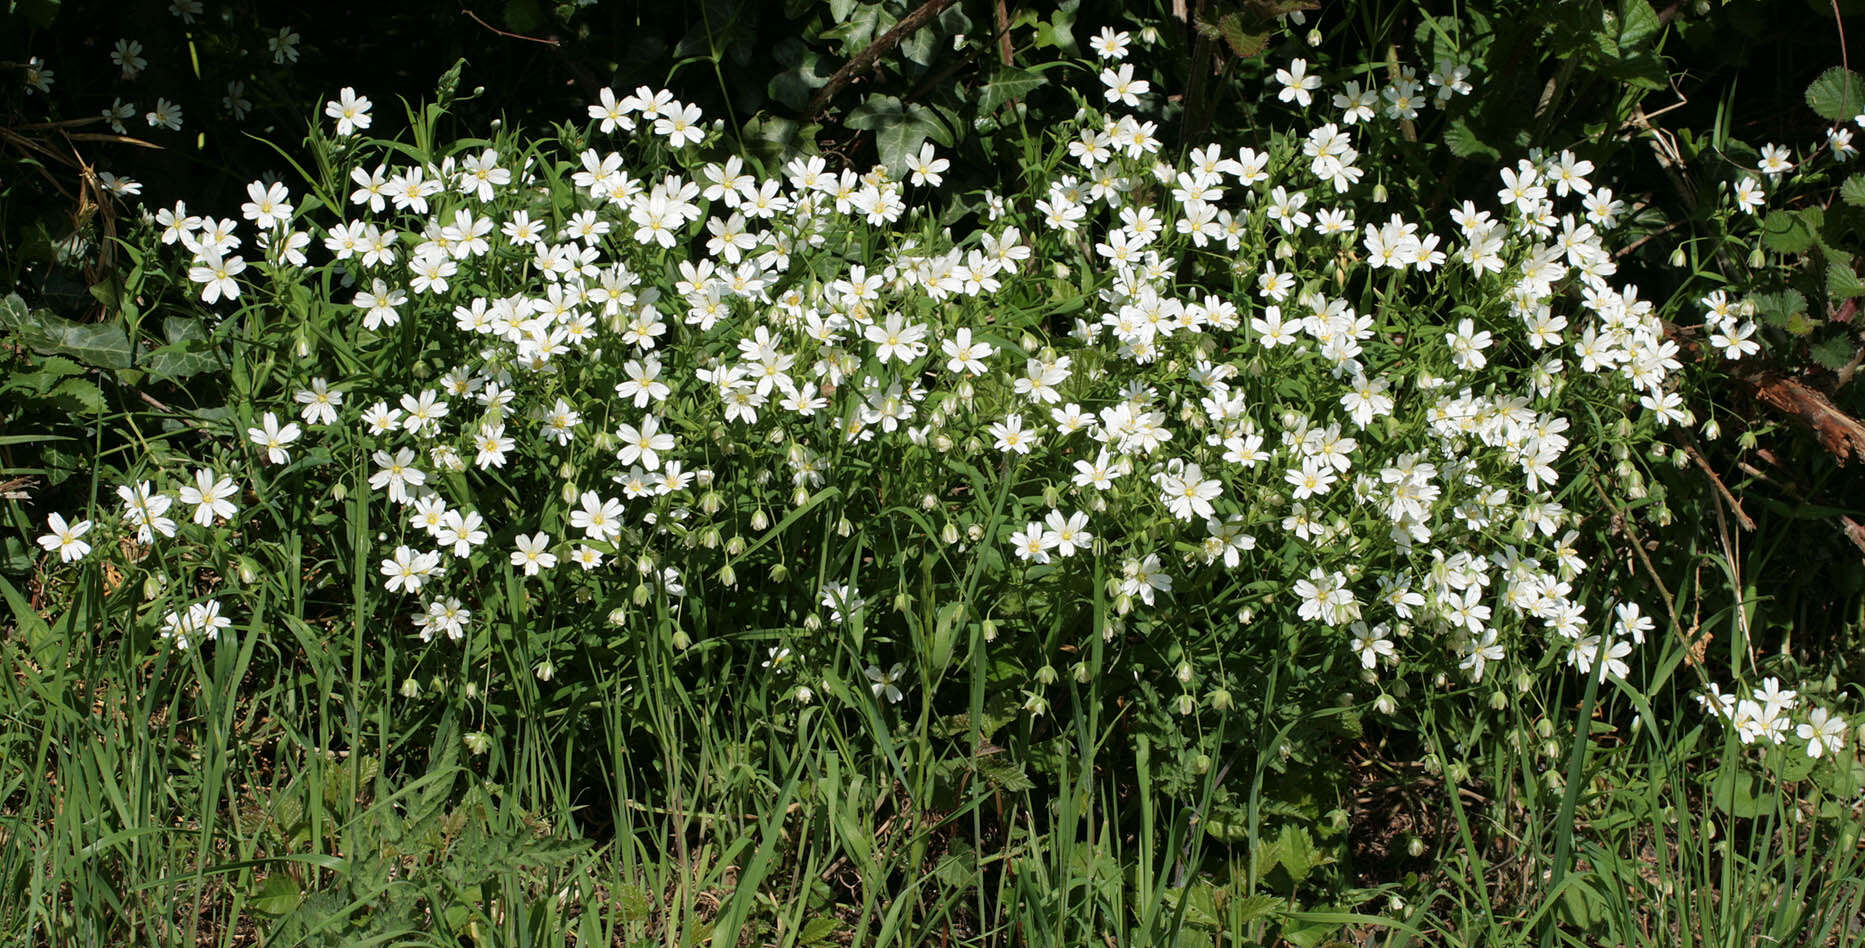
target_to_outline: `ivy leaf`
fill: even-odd
[[[894,96],[872,95],[850,112],[844,124],[851,128],[873,131],[881,164],[897,172],[928,138],[948,144],[950,137],[931,109],[916,103],[907,106]]]
[[[44,354],[66,355],[92,366],[113,369],[128,369],[131,365],[131,347],[126,332],[117,325],[80,323],[57,316],[45,310],[31,310],[18,294],[10,294],[0,302],[0,329],[13,329],[27,346]]]
[[[988,115],[1012,100],[1023,97],[1044,84],[1047,80],[1040,74],[1032,71],[1014,67],[1008,67],[998,71],[980,91],[978,108],[980,115]]]
[[[1805,99],[1810,108],[1822,117],[1831,121],[1846,121],[1865,111],[1865,77],[1841,67],[1832,67],[1809,85],[1805,93]]]

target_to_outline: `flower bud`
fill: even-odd
[[[734,557],[738,557],[743,553],[747,546],[746,540],[742,536],[736,535],[726,541],[724,549],[727,556]]]
[[[400,693],[404,698],[413,699],[418,699],[421,694],[421,686],[417,679],[410,677],[401,682]]]
[[[474,700],[479,697],[480,691],[478,684],[472,681],[465,682],[463,690],[465,699]]]
[[[773,564],[769,572],[770,580],[774,583],[782,583],[787,581],[790,575],[786,564],[779,562]]]
[[[1213,764],[1212,758],[1208,754],[1200,753],[1195,756],[1194,763],[1195,768],[1200,775],[1208,773]]]
[[[943,543],[947,545],[951,545],[958,542],[960,534],[956,524],[949,521],[942,527],[940,536]]]
[[[853,528],[851,522],[847,517],[843,517],[838,520],[836,527],[836,531],[839,536],[845,538],[849,537],[852,533]]]
[[[474,731],[465,735],[463,741],[471,753],[477,756],[482,756],[488,752],[491,744],[491,736],[482,731]]]
[[[1086,662],[1076,662],[1071,669],[1074,680],[1078,683],[1082,684],[1086,684],[1092,679],[1092,672],[1089,666]]]
[[[736,573],[734,567],[730,564],[726,564],[719,569],[716,575],[719,582],[723,585],[729,587],[734,587],[737,583]]]
[[[555,665],[548,659],[543,659],[534,668],[534,673],[538,680],[545,682],[551,681],[554,677],[557,670]]]
[[[1182,716],[1188,716],[1196,710],[1196,700],[1191,694],[1181,694],[1177,700],[1177,705],[1178,713]]]
[[[811,613],[804,618],[803,625],[807,630],[812,632],[819,631],[822,625],[822,620],[817,614]]]
[[[1381,714],[1389,716],[1396,712],[1397,703],[1392,695],[1385,693],[1381,693],[1375,700],[1374,705],[1375,709]]]
[[[691,640],[690,633],[683,627],[676,627],[671,637],[671,643],[676,650],[685,651],[691,644]]]
[[[560,495],[564,503],[571,504],[575,502],[578,496],[578,491],[575,483],[565,482],[560,491]]]
[[[1234,699],[1232,694],[1228,689],[1218,688],[1211,693],[1210,698],[1212,707],[1219,711],[1231,711],[1234,707]]]
[[[608,614],[607,621],[612,625],[617,626],[621,626],[625,623],[626,617],[626,610],[620,607],[611,610]]]
[[[984,641],[989,642],[993,642],[997,638],[998,630],[998,626],[994,619],[984,619],[981,623],[981,630]]]
[[[1192,667],[1188,661],[1182,660],[1175,669],[1175,676],[1181,684],[1189,684],[1193,677],[1193,671]]]
[[[345,484],[339,482],[333,485],[331,492],[332,497],[336,502],[340,503],[346,500],[347,496],[347,488]]]
[[[769,527],[769,517],[761,507],[753,512],[749,524],[752,530],[761,532]]]

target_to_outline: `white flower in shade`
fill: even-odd
[[[1797,735],[1807,742],[1807,755],[1816,759],[1829,751],[1836,754],[1844,745],[1847,722],[1843,717],[1833,716],[1824,708],[1815,708],[1808,716],[1807,721],[1799,725],[1796,731]]]
[[[870,665],[864,673],[870,682],[871,693],[877,698],[884,697],[891,703],[897,703],[903,699],[903,693],[896,683],[904,673],[904,664],[896,663],[885,673],[877,665]]]

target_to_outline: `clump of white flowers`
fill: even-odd
[[[1223,634],[1243,638],[1269,614],[1315,631],[1357,676],[1482,683],[1547,660],[1599,678],[1627,679],[1654,624],[1631,603],[1612,611],[1581,599],[1575,579],[1590,567],[1562,488],[1584,472],[1571,447],[1645,438],[1692,419],[1678,387],[1679,348],[1637,286],[1618,281],[1610,239],[1622,206],[1575,153],[1529,154],[1497,170],[1494,201],[1467,200],[1437,221],[1376,199],[1367,157],[1391,127],[1472,91],[1470,67],[1445,61],[1423,81],[1403,68],[1386,87],[1332,90],[1299,58],[1273,72],[1298,125],[1244,143],[1202,142],[1179,164],[1165,161],[1151,86],[1126,59],[1131,38],[1109,31],[1093,41],[1105,105],[1053,130],[1050,168],[1019,194],[985,194],[962,228],[937,225],[952,160],[927,144],[898,168],[843,169],[805,154],[758,174],[738,158],[696,158],[714,127],[666,90],[602,91],[568,152],[503,138],[417,161],[351,137],[370,126],[369,101],[347,87],[328,103],[346,194],[295,195],[284,182],[253,182],[239,219],[195,216],[181,203],[156,215],[161,241],[186,250],[185,281],[215,311],[278,305],[321,324],[245,411],[244,451],[152,466],[118,488],[121,528],[143,545],[232,543],[259,511],[240,497],[290,484],[322,496],[362,489],[377,540],[372,592],[425,649],[484,641],[513,591],[540,589],[622,625],[659,603],[683,644],[701,635],[682,600],[711,589],[768,581],[805,631],[781,646],[787,668],[836,654],[818,640],[888,614],[856,591],[895,584],[895,564],[834,549],[857,532],[983,557],[984,589],[1064,587],[1103,566],[1110,622],[1175,622],[1189,601],[1245,620]],[[1718,293],[1706,300],[1718,347],[1733,358],[1753,351],[1746,311]],[[213,638],[226,621],[211,601],[170,614],[162,633],[181,647]],[[878,653],[857,672],[884,703],[901,702],[922,676]],[[68,562],[86,557],[91,522],[53,519],[41,544]],[[1783,707],[1761,715],[1727,710],[1746,734],[1784,735]],[[1042,662],[1023,707],[1041,714],[1056,670]],[[820,536],[779,542],[786,517],[820,517]],[[1041,636],[1021,619],[991,618],[982,637]],[[1809,754],[1837,746],[1827,718],[1807,719]],[[1220,656],[1195,656],[1171,675],[1187,686]],[[1626,420],[1599,430],[1578,402]],[[1638,491],[1636,472],[1606,481],[1606,490]],[[298,55],[289,30],[271,44],[281,59]],[[874,601],[915,608],[907,590]],[[822,693],[805,674],[796,699]]]

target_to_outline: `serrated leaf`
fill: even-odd
[[[1279,850],[1277,862],[1297,885],[1303,882],[1323,860],[1306,829],[1285,824],[1277,841]]]
[[[1648,0],[1625,0],[1621,5],[1619,21],[1620,29],[1617,41],[1621,51],[1637,46],[1658,33],[1664,25]]]
[[[1840,196],[1846,204],[1855,207],[1865,207],[1865,174],[1853,174],[1841,185]]]
[[[979,93],[978,108],[980,114],[990,114],[1006,103],[1026,95],[1047,81],[1041,74],[1014,67],[1008,67],[998,71]]]
[[[1500,151],[1479,139],[1463,117],[1458,117],[1447,126],[1445,132],[1445,144],[1454,156],[1461,158],[1481,156],[1494,160],[1500,158]]]
[[[1246,27],[1242,13],[1232,11],[1221,14],[1213,20],[1200,20],[1195,24],[1199,33],[1208,39],[1223,41],[1237,58],[1251,58],[1261,53],[1267,46],[1270,34],[1253,21],[1251,27]]]
[[[1865,295],[1865,285],[1847,260],[1835,257],[1830,259],[1826,271],[1826,288],[1829,299],[1834,300],[1849,299]]]
[[[1813,361],[1829,371],[1838,371],[1851,362],[1857,351],[1856,345],[1848,334],[1841,334],[1829,338],[1811,347],[1808,353]]]
[[[1762,239],[1765,247],[1778,253],[1803,253],[1812,247],[1815,239],[1814,230],[1801,215],[1795,212],[1777,209],[1769,212],[1762,225]]]
[[[1865,77],[1841,67],[1831,67],[1806,88],[1805,97],[1807,104],[1820,116],[1830,121],[1846,121],[1865,111]]]
[[[101,412],[103,405],[103,395],[97,385],[87,379],[77,378],[69,378],[61,383],[49,393],[48,398],[72,404],[86,412],[93,414]]]
[[[821,944],[827,941],[838,930],[840,923],[836,918],[825,916],[818,916],[810,920],[803,925],[798,935],[799,944],[810,946]]]
[[[251,905],[261,913],[274,916],[283,916],[297,908],[302,900],[302,892],[296,880],[288,874],[280,872],[267,877],[252,894],[249,900]]]
[[[1267,895],[1255,894],[1231,901],[1228,908],[1229,917],[1238,923],[1244,924],[1276,914],[1283,905],[1283,900]]]
[[[1035,785],[1022,766],[1003,754],[991,754],[977,758],[978,771],[994,786],[1014,793],[1033,789]]]

